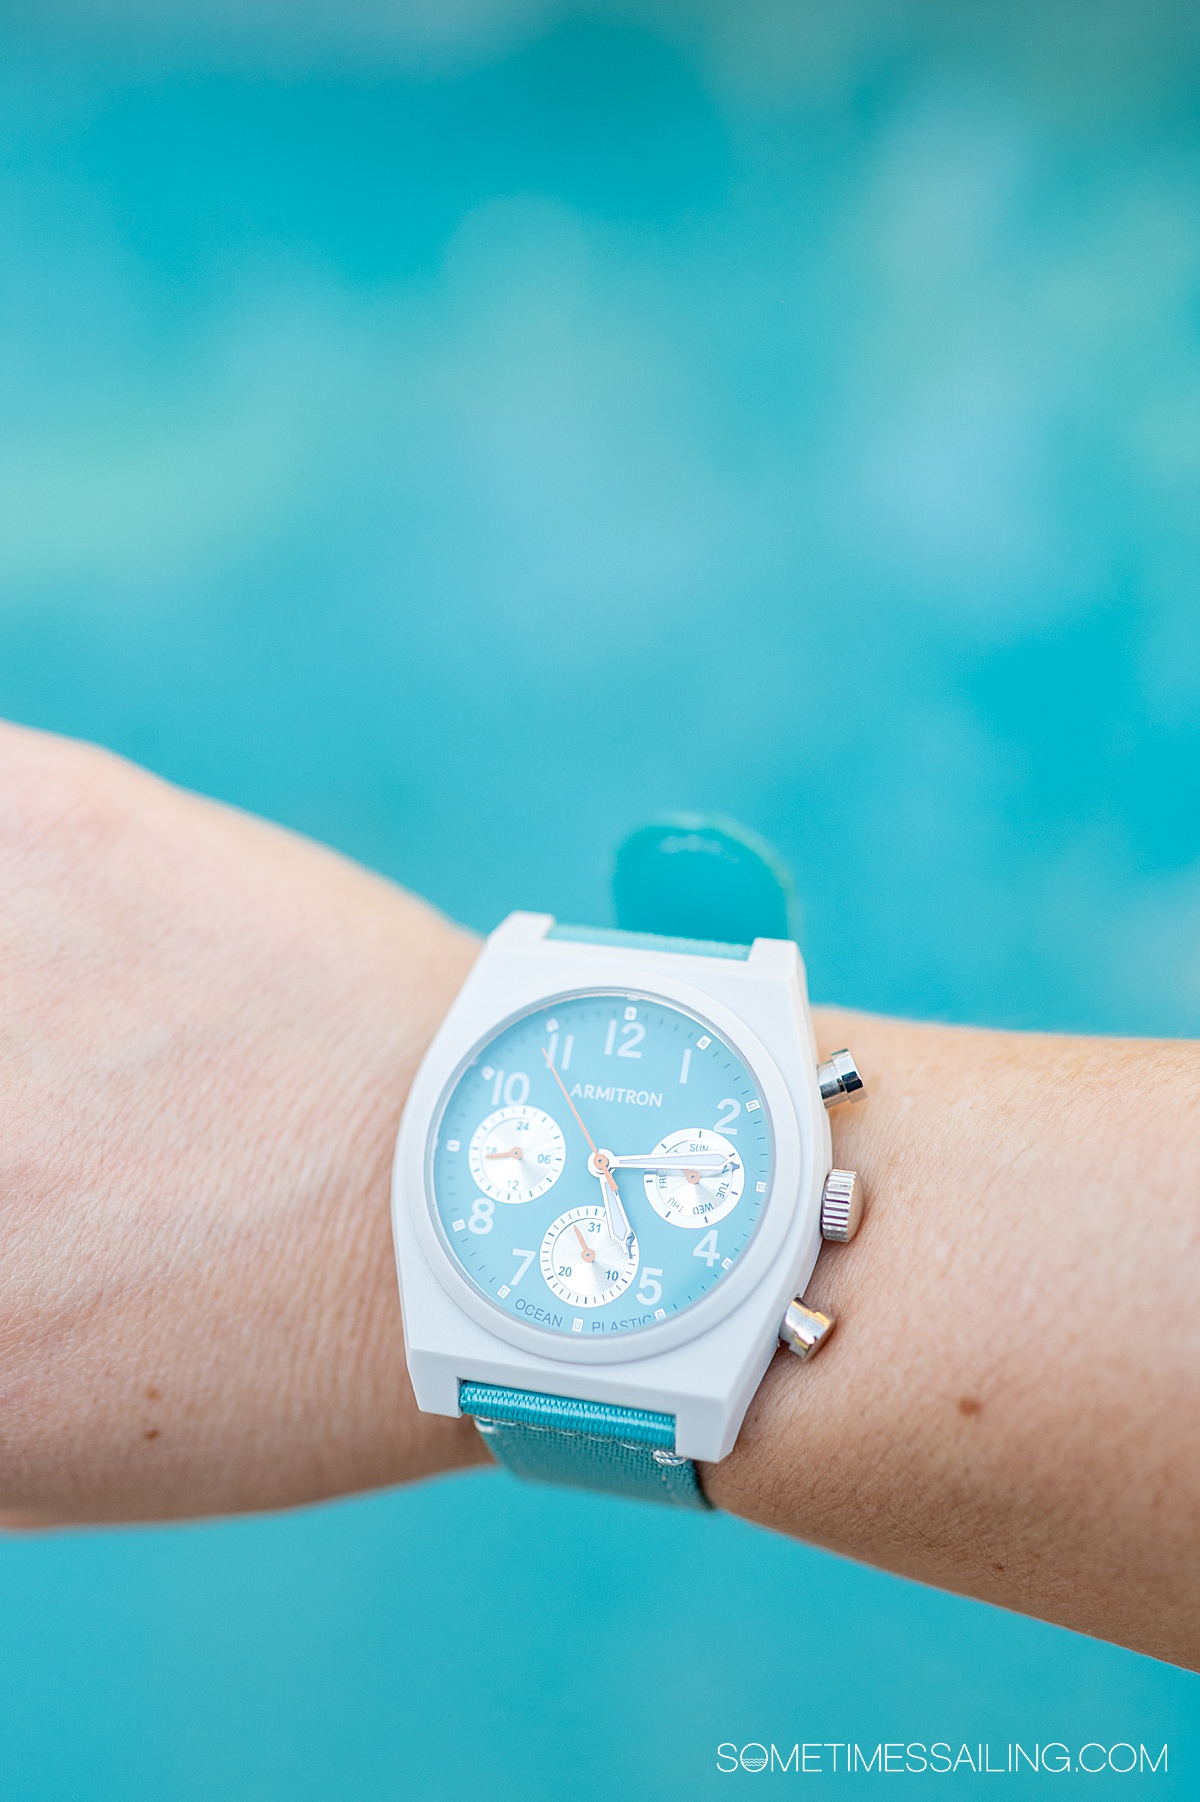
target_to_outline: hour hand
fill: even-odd
[[[730,1167],[734,1160],[723,1153],[663,1153],[659,1154],[617,1156],[609,1158],[609,1167],[614,1168],[627,1168],[666,1172],[684,1170],[707,1176],[720,1173]]]
[[[633,1235],[615,1179],[610,1171],[614,1161],[607,1152],[598,1150],[588,1159],[589,1170],[599,1179],[605,1208],[608,1228],[612,1239],[631,1252]]]

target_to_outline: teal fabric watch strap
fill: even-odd
[[[798,938],[798,906],[790,874],[772,847],[757,834],[729,819],[682,814],[639,828],[620,845],[615,859],[613,890],[618,926],[628,932],[712,943],[728,948],[749,946],[756,937]]]
[[[746,960],[753,938],[795,936],[795,896],[786,871],[770,847],[734,822],[684,815],[643,827],[624,841],[617,854],[614,882],[618,929],[553,926],[549,938],[686,956]],[[458,1388],[461,1412],[472,1415],[496,1459],[519,1477],[695,1509],[709,1508],[692,1461],[676,1453],[674,1415],[463,1380]]]
[[[475,1417],[479,1430],[498,1461],[519,1477],[691,1508],[708,1508],[693,1463],[674,1452],[675,1422],[671,1415],[463,1381],[460,1385],[460,1408]]]

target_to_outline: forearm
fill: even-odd
[[[88,748],[0,726],[0,1274],[6,1304],[0,1334],[0,1518],[46,1521],[132,1519],[285,1506],[485,1459],[472,1422],[419,1414],[407,1378],[389,1235],[388,1176],[394,1134],[415,1069],[471,964],[479,943],[403,892],[304,841],[195,798]],[[1200,1662],[1195,1548],[1200,1518],[1197,1154],[1200,1054],[1196,1047],[967,1032],[820,1012],[823,1051],[851,1042],[870,1082],[867,1105],[834,1115],[837,1161],[862,1169],[873,1202],[856,1243],[824,1252],[808,1291],[841,1319],[830,1345],[810,1367],[781,1354],[754,1402],[733,1455],[704,1476],[716,1504],[861,1558],[1187,1662]]]
[[[414,1069],[476,954],[476,941],[403,892],[301,839],[173,789],[112,757],[37,734],[0,727],[0,1109],[0,1270],[5,1304],[0,1333],[0,1511],[9,1522],[134,1519],[276,1507],[420,1475],[483,1456],[472,1424],[418,1414],[407,1377],[389,1228],[389,1158]]]
[[[1046,1618],[1183,1663],[1200,1664],[1200,1324],[1198,1320],[1200,1049],[1190,1044],[1075,1039],[918,1026],[823,1010],[816,1017],[823,1052],[850,1042],[870,1083],[867,1103],[835,1114],[835,1161],[862,1170],[872,1202],[858,1240],[824,1250],[807,1292],[840,1319],[830,1346],[808,1367],[781,1353],[754,1402],[733,1455],[704,1476],[716,1504],[873,1564]]]

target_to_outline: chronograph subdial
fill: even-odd
[[[619,1297],[633,1281],[640,1261],[636,1241],[631,1233],[627,1241],[615,1240],[610,1231],[604,1205],[576,1207],[557,1218],[545,1234],[540,1253],[540,1269],[549,1289],[571,1307],[588,1308],[601,1306]]]
[[[681,1167],[647,1172],[644,1179],[647,1198],[660,1217],[672,1225],[693,1230],[709,1227],[726,1218],[737,1206],[743,1192],[744,1169],[736,1150],[726,1138],[711,1129],[697,1128],[678,1131],[661,1140],[651,1156],[702,1155],[707,1163],[711,1154],[721,1154],[726,1161],[723,1169]]]
[[[468,1161],[471,1175],[478,1188],[494,1201],[512,1204],[528,1202],[544,1195],[555,1183],[564,1166],[566,1152],[563,1136],[554,1118],[534,1107],[522,1105],[502,1108],[485,1117],[471,1138]]]

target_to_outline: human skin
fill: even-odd
[[[12,1526],[171,1518],[287,1506],[487,1461],[473,1423],[419,1414],[407,1378],[388,1222],[388,1167],[398,1119],[419,1059],[478,951],[478,941],[399,889],[288,833],[175,789],[103,751],[0,725],[0,1518]],[[833,1115],[836,1160],[862,1171],[872,1200],[858,1240],[823,1252],[807,1294],[840,1319],[828,1348],[808,1366],[782,1352],[770,1369],[730,1458],[702,1473],[715,1504],[851,1556],[1194,1666],[1200,1665],[1200,1216],[1200,1052],[1191,1045],[976,1032],[816,1010],[821,1052],[851,1043],[869,1082],[869,1100]]]
[[[839,1321],[827,1349],[808,1366],[781,1352],[756,1395],[731,1458],[705,1472],[707,1494],[719,1506],[874,1564],[1200,1669],[1200,1049],[1190,1043],[1081,1038],[922,1026],[822,1008],[815,1016],[822,1055],[849,1042],[869,1083],[867,1100],[833,1114],[835,1160],[862,1172],[872,1201],[853,1244],[824,1247],[806,1296]]]

